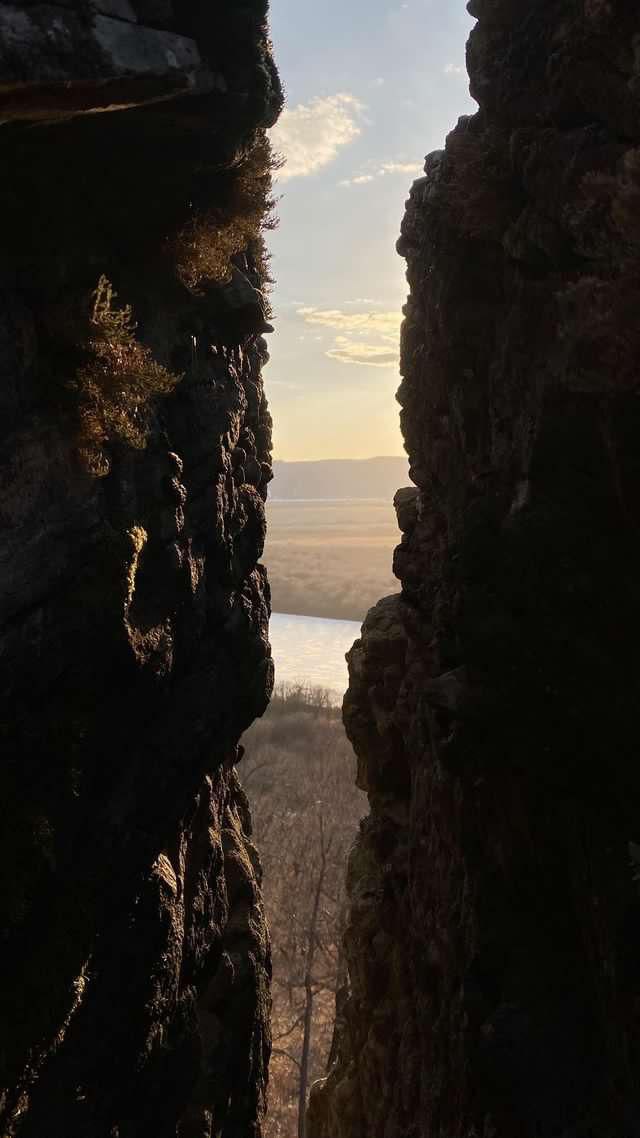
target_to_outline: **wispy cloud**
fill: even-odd
[[[342,363],[355,364],[362,366],[389,367],[396,366],[398,362],[398,352],[380,345],[373,345],[365,342],[351,341],[343,345],[339,345],[331,349],[326,353],[329,358]]]
[[[424,167],[421,163],[411,162],[388,162],[383,164],[379,171],[379,176],[383,176],[387,174],[394,174],[398,173],[407,174],[422,172]]]
[[[297,313],[306,323],[330,329],[335,333],[333,345],[326,353],[329,358],[342,363],[356,364],[362,366],[388,367],[397,366],[399,333],[402,316],[399,311],[372,311],[350,312],[339,309],[320,309],[313,307],[302,307]]]
[[[308,103],[285,109],[271,133],[272,142],[275,150],[284,156],[286,164],[278,176],[280,181],[311,175],[331,163],[342,148],[355,140],[361,132],[359,120],[365,106],[352,94],[340,93],[326,97],[316,97]]]
[[[452,63],[448,63],[443,69],[443,74],[450,76],[466,76],[467,72],[465,67],[460,65],[456,65]]]
[[[392,175],[400,174],[405,175],[415,175],[420,173],[424,170],[422,164],[413,162],[385,162],[380,165],[373,171],[359,174],[347,179],[341,180],[340,185],[344,187],[358,186],[370,183],[377,179]]]
[[[306,323],[328,327],[343,332],[351,333],[364,331],[384,336],[395,336],[399,329],[402,317],[398,311],[384,312],[375,311],[357,312],[346,312],[340,309],[320,309],[313,307],[303,307],[298,310],[297,314],[303,318]]]

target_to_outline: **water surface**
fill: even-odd
[[[352,621],[276,613],[271,617],[270,636],[276,671],[276,683],[295,684],[299,683],[322,688],[330,692],[336,703],[340,703],[348,682],[348,674],[345,655],[355,640],[359,638],[361,629],[360,623]]]

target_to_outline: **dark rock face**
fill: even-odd
[[[259,1135],[267,1085],[270,953],[248,806],[235,773],[240,733],[266,708],[273,680],[268,638],[269,588],[260,559],[265,535],[264,501],[271,470],[271,424],[260,372],[268,353],[256,315],[228,314],[222,285],[189,292],[174,274],[166,245],[193,205],[216,205],[227,189],[225,173],[277,113],[282,98],[266,41],[265,4],[214,4],[217,53],[225,42],[224,85],[160,102],[146,99],[146,78],[130,74],[132,108],[104,115],[59,114],[61,98],[71,97],[79,77],[96,93],[105,79],[101,71],[70,75],[48,107],[41,73],[20,75],[21,121],[0,126],[3,177],[0,189],[0,433],[0,674],[3,826],[0,841],[0,1133],[25,1138],[160,1138]],[[138,319],[137,335],[158,361],[183,378],[151,411],[144,449],[109,440],[107,476],[92,477],[79,461],[72,380],[77,366],[73,325],[76,298],[94,287],[103,273]],[[195,3],[180,25],[170,3],[96,4],[140,32],[145,16],[154,28],[192,38],[201,60],[209,59],[214,25]],[[251,248],[235,259],[252,293],[262,280]],[[87,5],[65,4],[66,17],[81,20],[87,37],[98,22]],[[13,6],[37,23],[40,4]],[[231,457],[241,447],[250,479]]]
[[[629,1138],[640,1133],[640,894],[638,882],[639,776],[636,737],[639,537],[635,509],[640,489],[637,313],[640,197],[640,8],[623,0],[524,4],[511,0],[472,0],[478,23],[469,45],[471,85],[481,110],[460,122],[411,191],[399,248],[407,260],[410,289],[402,340],[402,421],[418,497],[402,493],[397,504],[404,536],[394,559],[403,594],[383,600],[369,615],[351,657],[345,721],[359,758],[359,780],[372,802],[348,867],[351,909],[346,941],[351,993],[340,1014],[337,1062],[311,1101],[313,1138],[417,1136],[432,1138]]]
[[[57,0],[48,4],[28,0],[12,4],[0,0],[0,122],[13,120],[46,121],[102,110],[149,104],[183,96],[240,93],[247,104],[269,109],[265,121],[275,122],[281,99],[280,85],[265,31],[268,0],[249,0],[232,6],[225,0],[205,4],[200,0]]]

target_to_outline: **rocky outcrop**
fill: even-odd
[[[516,0],[472,0],[469,9],[478,20],[467,49],[472,89],[481,109],[458,125],[410,193],[399,249],[407,259],[410,290],[402,339],[402,424],[418,494],[402,493],[397,502],[403,538],[394,558],[403,591],[372,610],[351,655],[345,721],[371,803],[349,866],[350,916],[346,939],[351,991],[340,1007],[336,1063],[311,1099],[312,1138],[515,1138],[629,1138],[640,1133],[640,901],[638,863],[640,777],[636,755],[638,597],[635,582],[640,559],[636,503],[640,487],[637,319],[640,182],[640,10],[624,0],[523,4]]]
[[[260,559],[265,536],[264,501],[271,472],[271,424],[260,371],[267,357],[259,238],[242,218],[250,169],[254,214],[268,182],[262,129],[276,118],[282,97],[266,39],[266,3],[69,2],[0,4],[0,146],[3,174],[0,190],[0,434],[0,674],[3,824],[0,839],[0,1134],[27,1138],[199,1138],[259,1135],[267,1085],[270,954],[248,806],[234,771],[240,734],[267,705],[273,680],[268,638],[269,588]],[[231,225],[240,218],[244,245],[226,243],[229,272],[187,287],[178,270],[180,243],[196,256],[197,219],[213,208]],[[98,314],[89,319],[91,294],[110,298]],[[234,275],[236,300],[230,305],[226,280]]]

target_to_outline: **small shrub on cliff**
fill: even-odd
[[[261,276],[268,280],[263,232],[276,227],[275,201],[271,195],[273,173],[282,164],[274,155],[267,137],[263,131],[239,165],[225,174],[226,185],[222,204],[213,208],[197,212],[179,234],[173,244],[173,252],[179,277],[188,288],[196,289],[205,281],[219,283],[226,281],[230,276],[232,256],[249,248],[256,259]]]
[[[85,346],[87,359],[77,373],[76,380],[80,403],[80,453],[88,469],[97,476],[108,473],[110,463],[104,449],[109,442],[117,439],[139,450],[145,446],[148,432],[148,413],[151,400],[172,390],[180,379],[154,360],[150,350],[135,339],[136,326],[130,306],[115,306],[116,294],[107,278],[102,275],[93,296],[89,335]]]

